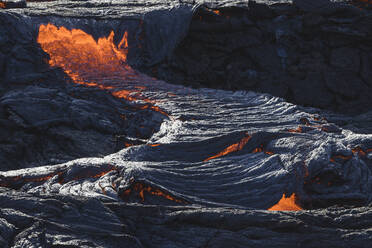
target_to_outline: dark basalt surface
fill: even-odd
[[[187,36],[167,59],[151,66],[147,72],[164,80],[197,87],[209,87],[233,90],[252,90],[266,93],[285,98],[287,101],[305,106],[310,106],[350,114],[362,113],[370,110],[372,89],[372,20],[372,11],[342,4],[331,4],[326,1],[303,1],[295,1],[294,5],[287,3],[279,3],[269,6],[252,2],[241,8],[228,7],[220,8],[218,13],[213,12],[214,5],[207,5],[196,10],[193,16]]]
[[[256,3],[241,1],[138,1],[77,1],[27,2],[28,8],[0,9],[0,171],[0,247],[357,247],[368,248],[372,240],[372,148],[369,62],[371,31],[369,10],[356,8],[342,2],[310,1],[263,1]],[[106,75],[103,79],[92,73],[89,79],[106,89],[75,84],[61,68],[51,68],[48,63],[50,57],[37,42],[39,26],[46,23],[82,30],[97,39],[115,31],[114,41],[117,45],[127,30],[129,47],[128,62],[132,69],[127,76]],[[283,195],[296,194],[296,203],[306,210],[295,212],[271,212],[266,210],[278,202]],[[151,100],[151,104],[114,97],[113,92],[131,89],[142,87],[141,98]],[[181,84],[253,91],[231,91],[201,88],[195,89],[175,84]],[[239,143],[238,151],[219,155],[222,151]],[[151,78],[138,71],[145,72],[157,77]]]

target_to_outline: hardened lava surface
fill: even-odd
[[[250,91],[230,91],[204,88],[196,89],[168,83],[141,73],[138,69],[145,70],[171,57],[188,32],[193,16],[201,5],[190,3],[133,1],[124,3],[120,2],[89,1],[79,2],[56,1],[43,3],[28,3],[28,8],[0,10],[0,94],[0,127],[0,152],[1,156],[0,189],[0,247],[362,247],[368,247],[372,241],[372,139],[368,123],[372,118],[369,112],[353,117],[294,104],[276,96]],[[222,5],[243,9],[244,2],[224,1]],[[267,11],[267,5],[260,5],[255,11]],[[217,3],[208,3],[204,8],[218,7]]]

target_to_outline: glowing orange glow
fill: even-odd
[[[135,72],[127,63],[128,45],[128,32],[124,33],[123,37],[117,46],[114,43],[114,32],[112,31],[108,37],[100,37],[97,41],[90,35],[79,29],[75,29],[69,30],[64,27],[57,27],[51,24],[39,26],[39,34],[37,40],[43,50],[50,55],[49,65],[53,67],[61,67],[74,83],[90,87],[95,87],[104,90],[110,90],[115,89],[115,86],[99,84],[95,80],[106,77],[117,77],[130,80],[137,76]],[[158,107],[153,105],[154,101],[141,96],[140,91],[147,88],[143,86],[136,86],[137,90],[119,90],[111,93],[115,97],[131,101],[141,100],[150,104],[149,105],[139,106],[138,109],[149,109],[160,113],[167,116],[169,115]]]
[[[220,11],[218,10],[213,10],[214,13],[218,15],[220,15]]]
[[[128,67],[122,70],[118,69],[126,67],[127,55],[128,51],[127,32],[124,34],[122,39],[117,47],[113,41],[115,32],[111,32],[108,37],[101,37],[96,42],[92,36],[79,29],[75,29],[69,30],[64,27],[59,28],[51,24],[39,26],[39,33],[37,41],[45,52],[50,55],[49,65],[61,67],[76,83],[87,84],[86,79],[89,83],[89,78],[93,72],[95,77],[100,76],[109,76],[126,73],[125,69],[129,69]],[[94,82],[90,86],[96,86]]]
[[[303,131],[301,126],[300,126],[296,129],[288,129],[288,132],[295,133],[302,133],[302,131]]]
[[[4,8],[5,10],[6,7],[5,3],[1,2],[0,3],[0,8]]]
[[[226,148],[222,151],[215,155],[208,158],[204,160],[204,162],[220,157],[224,156],[233,152],[236,152],[242,150],[243,148],[248,142],[251,138],[251,136],[249,136],[246,132],[245,137],[244,137],[237,143],[231,145]]]
[[[368,4],[372,4],[372,0],[353,0],[354,3],[362,3],[368,5]]]
[[[155,144],[157,143],[153,144],[148,144],[148,146],[155,147],[160,146],[160,144]]]
[[[57,175],[61,176],[62,174],[62,172],[57,172],[55,173],[48,174],[46,175],[42,175],[35,177],[26,177],[18,176],[5,178],[0,181],[0,185],[1,187],[5,187],[12,188],[14,185],[14,183],[25,182],[23,183],[36,182],[44,182]]]
[[[263,152],[268,155],[274,155],[274,153],[270,151],[266,151],[264,148],[263,144],[261,144],[261,145],[253,150],[252,153],[256,153]]]
[[[296,196],[294,192],[290,197],[286,197],[284,193],[283,195],[279,202],[267,210],[272,211],[298,211],[303,209],[296,203]]]
[[[129,94],[133,93],[131,92],[133,91],[125,90],[121,90],[119,91],[113,92],[112,95],[118,98],[122,98],[130,101],[134,101],[137,99]]]
[[[123,198],[127,199],[132,193],[137,194],[141,199],[143,203],[145,200],[145,193],[146,193],[164,198],[174,202],[186,204],[187,203],[186,201],[181,199],[177,199],[169,194],[161,190],[142,183],[136,182],[129,189],[125,190],[122,194],[122,198]]]
[[[259,148],[255,148],[252,152],[252,153],[256,153],[263,152],[263,148],[261,147],[257,147]]]
[[[337,155],[332,157],[331,157],[330,161],[333,162],[335,162],[335,159],[349,160],[353,157],[351,156],[345,156],[341,155]]]
[[[130,147],[134,145],[127,142],[124,142],[125,147]]]
[[[352,152],[355,154],[359,154],[357,155],[361,157],[366,156],[366,152],[362,149],[359,147],[352,149]]]

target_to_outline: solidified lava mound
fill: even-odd
[[[0,247],[363,247],[369,247],[372,242],[372,132],[371,126],[372,14],[368,2],[316,1],[179,1],[60,1],[27,1],[26,6],[0,4],[0,58]]]

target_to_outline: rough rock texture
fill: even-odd
[[[327,13],[308,10],[309,5],[290,4],[286,2],[265,4],[242,1],[215,1],[180,2],[116,1],[109,3],[98,1],[71,2],[59,1],[46,3],[28,3],[28,8],[0,10],[0,163],[0,247],[355,247],[368,248],[371,242],[372,158],[371,111],[353,117],[293,104],[276,96],[304,105],[330,109],[348,102],[349,112],[356,113],[368,109],[370,91],[370,13],[341,3],[334,3]],[[40,25],[49,23],[69,29],[80,29],[97,40],[114,32],[113,45],[117,47],[127,30],[129,47],[128,61],[121,61],[126,74],[98,73],[79,66],[72,72],[49,66],[48,61],[54,56],[45,52],[37,40]],[[255,90],[269,93],[190,88],[166,83],[137,72],[136,67],[176,84],[187,79],[189,84]],[[295,203],[307,210],[296,212],[270,212],[266,210],[274,205],[284,196],[294,196]],[[86,81],[82,86],[69,74],[87,72]]]
[[[263,92],[284,98],[288,101],[302,105],[323,108],[338,112],[354,114],[368,111],[371,104],[371,86],[369,73],[371,64],[372,45],[372,32],[371,11],[340,3],[332,3],[327,0],[317,1],[308,1],[300,0],[292,5],[288,3],[277,3],[269,6],[262,4],[251,2],[239,9],[227,6],[216,11],[217,7],[209,4],[199,8],[194,13],[187,36],[168,58],[144,71],[164,80],[199,87],[213,87],[236,90],[241,89]]]
[[[131,103],[125,100],[116,98],[104,91],[74,84],[61,69],[48,67],[48,56],[36,42],[37,32],[26,19],[18,15],[0,13],[0,35],[0,128],[5,131],[0,133],[0,170],[5,170],[65,162],[79,157],[102,156],[115,152],[123,148],[128,143],[142,143],[158,130],[162,118],[152,111],[145,110],[139,110]]]
[[[112,202],[103,203],[95,199],[52,196],[35,196],[15,191],[7,191],[3,190],[0,194],[0,199],[3,204],[0,213],[0,241],[3,246],[20,247],[227,247],[308,247],[367,247],[371,240],[371,231],[365,228],[372,225],[370,216],[372,211],[367,207],[351,209],[331,209],[320,211],[306,211],[298,213],[276,213],[264,211],[242,210],[227,208],[202,208],[197,206],[183,207],[159,206],[116,203]],[[355,219],[362,220],[355,224]]]

